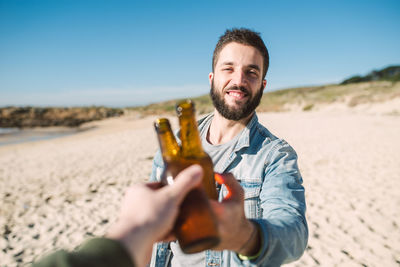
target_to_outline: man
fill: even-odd
[[[232,173],[244,190],[244,204],[236,202],[229,206],[212,202],[219,225],[221,243],[215,250],[189,255],[183,253],[176,242],[166,243],[159,243],[153,251],[151,266],[196,266],[278,266],[298,259],[304,251],[307,243],[308,231],[305,215],[305,200],[301,177],[297,164],[297,155],[291,146],[283,140],[276,137],[258,122],[255,110],[259,103],[266,85],[265,77],[269,66],[269,57],[267,49],[259,34],[247,29],[228,29],[220,38],[213,53],[212,71],[209,75],[210,93],[215,108],[214,112],[199,121],[199,128],[204,149],[212,157],[215,173]],[[160,152],[154,158],[151,180],[159,180],[163,166]],[[228,192],[224,184],[220,190],[220,200],[224,199]]]

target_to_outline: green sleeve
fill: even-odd
[[[134,264],[130,256],[122,244],[118,241],[105,238],[95,238],[86,242],[77,250],[73,252],[69,252],[62,250],[53,253],[33,264],[32,267],[70,267],[93,266],[105,267],[110,266],[133,267]]]

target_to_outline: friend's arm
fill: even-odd
[[[32,265],[34,267],[50,267],[55,266],[74,267],[93,266],[106,267],[110,266],[133,267],[134,265],[130,255],[121,242],[112,239],[104,238],[94,238],[85,243],[77,250],[73,252],[68,252],[64,250],[60,250],[51,254]]]
[[[88,242],[75,252],[58,251],[32,265],[37,267],[58,266],[74,267],[87,266],[131,266],[135,265],[141,267],[146,265],[150,259],[152,245],[156,242],[164,240],[170,236],[182,201],[190,190],[199,185],[203,173],[202,168],[198,165],[193,165],[180,172],[172,185],[160,187],[160,183],[137,184],[128,189],[122,202],[119,218],[110,228],[105,238],[97,238]]]

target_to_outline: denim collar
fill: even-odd
[[[249,147],[250,145],[250,133],[252,129],[255,129],[258,122],[258,118],[255,112],[254,113],[251,119],[242,132],[238,142],[234,150],[235,152],[241,150],[242,148]]]
[[[239,139],[234,150],[235,152],[241,150],[242,148],[249,147],[250,145],[250,133],[252,129],[255,129],[258,122],[258,118],[256,113],[255,111],[250,120],[246,126],[243,131],[241,131]],[[203,129],[208,123],[206,123],[210,121],[210,124],[214,116],[214,113],[210,113],[203,118],[198,121],[199,126],[199,130]]]

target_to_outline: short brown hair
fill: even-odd
[[[220,53],[224,46],[232,42],[236,42],[245,45],[251,46],[256,48],[260,52],[264,59],[263,62],[263,78],[264,80],[269,66],[269,54],[267,49],[259,33],[245,28],[233,28],[225,31],[225,33],[220,37],[218,42],[215,48],[213,53],[212,66],[212,70],[213,72]]]

